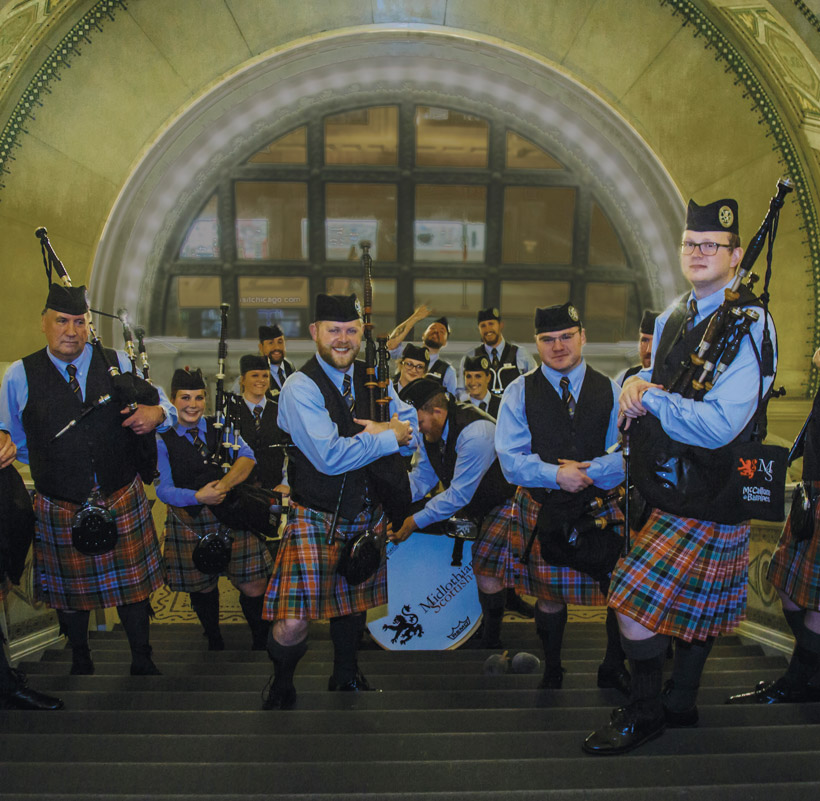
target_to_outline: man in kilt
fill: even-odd
[[[11,583],[19,584],[24,568],[27,551],[33,539],[34,518],[29,495],[22,480],[12,464],[16,456],[16,447],[7,432],[0,430],[0,605],[4,601],[10,590]],[[27,686],[25,674],[11,668],[7,659],[4,646],[6,640],[0,628],[0,709],[58,710],[64,706],[61,699],[43,694]]]
[[[568,303],[535,310],[535,340],[542,366],[514,380],[503,393],[494,442],[505,478],[519,486],[513,498],[490,518],[474,555],[474,569],[484,604],[497,609],[502,603],[504,587],[515,586],[519,592],[537,597],[535,616],[536,629],[544,647],[545,667],[540,688],[561,688],[564,670],[561,663],[561,648],[567,617],[567,603],[604,606],[607,601],[600,580],[572,567],[552,564],[545,560],[537,531],[554,531],[566,540],[567,532],[557,529],[574,525],[591,510],[590,504],[624,481],[621,455],[605,453],[617,440],[617,385],[591,367],[582,359],[586,335],[575,307]],[[628,682],[617,636],[609,638],[606,656],[598,672],[598,686],[624,689]],[[596,515],[617,522],[622,517],[614,499],[600,508]],[[529,542],[533,543],[527,559],[523,560]],[[614,621],[607,628],[612,633]]]
[[[779,595],[784,617],[795,638],[795,645],[786,673],[775,681],[761,681],[753,691],[731,696],[726,702],[731,704],[742,703],[770,704],[820,701],[820,687],[812,681],[820,669],[820,516],[820,503],[816,499],[812,507],[812,520],[805,525],[806,531],[796,530],[790,513],[770,563],[767,578]],[[820,390],[815,396],[803,443],[803,462],[802,479],[814,499],[820,497]],[[813,355],[814,365],[820,368],[820,348]]]
[[[100,397],[112,392],[105,361],[88,342],[88,308],[85,287],[64,287],[52,283],[40,322],[48,347],[11,364],[5,375],[0,393],[0,427],[8,431],[18,447],[18,460],[29,463],[36,490],[35,502],[36,526],[34,552],[37,597],[56,610],[62,631],[72,647],[72,674],[94,673],[87,637],[90,609],[116,606],[132,651],[131,675],[157,674],[149,643],[150,593],[163,584],[161,557],[152,518],[139,473],[138,436],[168,428],[177,417],[174,409],[160,392],[161,405],[139,405],[133,414],[114,403],[101,404],[56,441],[52,438]],[[113,549],[97,556],[84,555],[72,544],[72,524],[75,514],[94,491],[115,519],[118,539]],[[132,369],[126,354],[108,350],[108,359],[118,361],[121,373]]]
[[[379,522],[378,503],[388,499],[376,494],[376,481],[392,467],[398,486],[409,496],[406,471],[401,459],[387,464],[411,439],[414,410],[399,401],[390,386],[391,410],[401,412],[403,420],[394,413],[390,422],[377,423],[364,419],[368,413],[365,365],[355,360],[361,345],[363,325],[355,296],[318,295],[311,332],[318,353],[287,380],[279,397],[279,425],[294,441],[288,467],[291,498],[288,521],[266,596],[265,617],[274,621],[267,647],[274,666],[273,681],[263,708],[287,709],[295,705],[296,693],[293,678],[297,664],[307,649],[306,639],[309,619],[330,619],[330,634],[334,649],[334,669],[327,688],[333,691],[365,691],[371,689],[357,666],[357,648],[365,623],[366,610],[386,602],[386,563],[384,559],[373,576],[353,586],[337,570],[346,542]]]
[[[764,314],[751,328],[751,337],[744,337],[738,353],[719,380],[699,401],[666,391],[688,354],[695,350],[714,312],[721,306],[743,254],[738,234],[737,203],[728,198],[703,206],[689,201],[679,263],[693,290],[664,311],[656,320],[651,368],[625,381],[619,407],[629,420],[634,484],[647,504],[647,514],[633,537],[631,551],[614,570],[608,602],[616,611],[632,673],[630,704],[614,711],[608,723],[588,736],[583,749],[592,754],[623,754],[660,735],[666,727],[695,726],[698,720],[697,693],[703,669],[715,637],[732,631],[745,615],[749,528],[740,509],[713,500],[715,487],[727,484],[731,475],[716,477],[714,465],[735,463],[727,456],[730,443],[751,440],[757,423],[759,394],[767,395],[773,378],[763,379],[757,357],[764,339]],[[662,671],[670,638],[676,639],[672,679],[662,688]],[[741,285],[737,306],[757,305],[753,294]],[[712,486],[703,486],[703,477],[709,475]]]
[[[178,369],[172,377],[171,395],[179,421],[175,428],[158,436],[158,467],[161,474],[156,496],[168,505],[164,549],[167,586],[174,592],[189,592],[191,605],[202,625],[210,650],[224,650],[224,644],[219,625],[219,574],[202,572],[195,563],[194,552],[202,537],[219,532],[221,524],[211,508],[221,504],[230,490],[250,476],[256,464],[252,449],[238,436],[238,449],[230,469],[226,473],[217,462],[220,431],[214,427],[214,418],[204,417],[206,390],[201,373]],[[269,625],[262,617],[264,594],[271,572],[272,560],[265,543],[248,531],[230,529],[230,560],[223,572],[239,591],[240,606],[251,630],[253,650],[265,650]]]

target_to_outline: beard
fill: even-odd
[[[349,349],[343,353],[337,352],[331,347],[317,341],[317,353],[326,363],[338,370],[345,371],[352,364],[359,352],[361,346],[349,343]]]
[[[443,347],[442,343],[439,339],[432,337],[428,337],[423,340],[423,344],[429,349],[439,349]]]

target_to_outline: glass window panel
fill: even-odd
[[[503,228],[502,261],[506,263],[543,264],[569,264],[572,260],[572,245],[575,203],[575,189],[567,187],[506,187],[505,194]]]
[[[278,308],[308,308],[310,304],[308,278],[301,277],[241,276],[238,280],[239,300],[239,305],[245,307]]]
[[[240,331],[240,337],[250,339],[256,339],[258,335],[258,328],[262,325],[278,325],[287,338],[309,338],[309,309],[305,308],[285,307],[276,308],[264,307],[240,307],[239,311]]]
[[[626,259],[617,235],[609,220],[597,204],[593,202],[590,226],[589,251],[589,264],[594,265],[618,266],[623,267],[627,266]]]
[[[209,200],[194,220],[189,228],[180,252],[180,258],[201,259],[213,259],[219,257],[219,234],[217,212],[217,197],[215,193]]]
[[[396,280],[389,278],[372,278],[373,306],[371,318],[374,328],[374,337],[381,336],[387,336],[392,331],[396,324]],[[364,295],[362,278],[338,277],[326,277],[326,293],[348,295],[354,293],[363,305]]]
[[[218,337],[221,318],[219,308],[221,301],[221,279],[217,276],[178,276],[169,281],[164,335],[195,339],[199,338]]]
[[[296,182],[247,182],[237,181],[235,185],[237,258],[252,260],[307,259],[307,184]]]
[[[395,165],[397,161],[398,139],[398,108],[394,106],[385,106],[350,111],[325,118],[325,164],[330,165]]]
[[[307,163],[306,128],[303,126],[291,132],[268,144],[249,159],[247,163],[301,164]]]
[[[486,167],[488,163],[488,141],[489,125],[486,119],[444,108],[418,106],[416,110],[416,166]]]
[[[538,146],[521,136],[511,131],[507,131],[506,138],[506,166],[510,169],[562,169],[563,165]]]
[[[528,342],[534,337],[534,318],[535,308],[566,303],[570,298],[570,283],[563,281],[501,281],[501,304],[500,308],[504,322],[504,336],[510,340]]]
[[[221,278],[217,276],[178,276],[178,302],[180,308],[218,308],[221,303]]]
[[[585,289],[585,310],[582,317],[588,340],[592,342],[616,342],[624,339],[629,298],[633,288],[626,284],[602,283],[589,282]],[[635,333],[630,331],[630,338]]]
[[[392,184],[350,184],[328,183],[326,187],[326,259],[336,261],[356,261],[362,256],[357,242],[368,239],[371,243],[370,255],[375,261],[396,261],[396,186]]]
[[[414,233],[414,256],[416,261],[438,261],[483,262],[485,252],[486,187],[481,186],[471,186],[417,185],[416,190]]]
[[[443,316],[447,316],[451,331],[450,338],[454,340],[478,340],[476,316],[478,310],[483,307],[484,284],[482,280],[435,279],[415,279],[414,284],[414,307],[424,304],[433,310],[431,317],[422,321],[414,327],[417,338],[433,320]]]

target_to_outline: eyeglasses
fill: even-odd
[[[698,243],[688,240],[684,240],[681,244],[680,248],[683,255],[691,255],[696,247],[703,256],[714,256],[717,252],[719,248],[726,248],[732,250],[734,249],[732,245],[726,245],[709,241]]]
[[[567,343],[571,341],[578,332],[579,331],[573,331],[575,332],[561,334],[560,336],[554,337],[539,337],[538,342],[542,343],[548,346],[550,346],[557,342]]]
[[[402,363],[403,367],[409,372],[423,373],[426,369],[426,367],[423,363],[415,364],[410,363],[405,360]]]

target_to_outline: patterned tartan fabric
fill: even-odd
[[[527,565],[521,565],[520,558],[535,525],[540,507],[527,490],[520,486],[511,500],[494,510],[485,518],[479,541],[474,550],[473,569],[476,574],[500,579],[506,587],[515,587],[519,593],[531,595],[541,599],[564,603],[587,605],[606,605],[606,600],[597,582],[587,575],[567,567],[558,567],[548,564],[542,559],[537,537],[534,542]],[[614,500],[594,516],[622,520],[622,514]]]
[[[159,548],[149,506],[140,479],[136,477],[133,482],[105,499],[105,505],[114,512],[119,538],[117,544],[111,552],[96,557],[83,555],[73,547],[71,539],[71,521],[79,505],[50,499],[38,493],[34,501],[36,520],[34,551],[35,591],[38,599],[55,609],[90,609],[135,603],[147,599],[152,592],[163,584],[163,573]]]
[[[219,524],[211,510],[205,506],[195,519],[183,509],[169,506],[166,520],[164,554],[167,586],[173,591],[199,592],[215,584],[216,577],[200,572],[193,563],[193,553],[201,536],[218,529]],[[224,573],[235,586],[247,582],[270,578],[272,559],[264,543],[250,532],[231,530],[230,535],[233,539],[230,561]]]
[[[730,525],[679,517],[655,509],[641,531],[633,534],[632,546],[628,556],[620,560],[613,573],[608,605],[654,632],[681,638],[686,641],[729,633],[745,618],[749,528],[748,523]]]
[[[767,577],[771,584],[782,591],[796,604],[802,608],[820,612],[820,537],[817,533],[820,529],[820,502],[815,507],[814,535],[809,539],[799,543],[792,539],[790,517],[786,522],[779,541],[771,560]],[[820,482],[811,482],[814,492],[820,491]]]
[[[367,510],[350,522],[339,519],[334,546],[326,545],[332,516],[302,506],[291,501],[288,521],[267,590],[263,617],[268,620],[291,619],[323,619],[361,612],[387,602],[387,568],[385,560],[375,575],[358,586],[350,586],[344,578],[335,572],[346,538],[366,531],[370,520]]]

